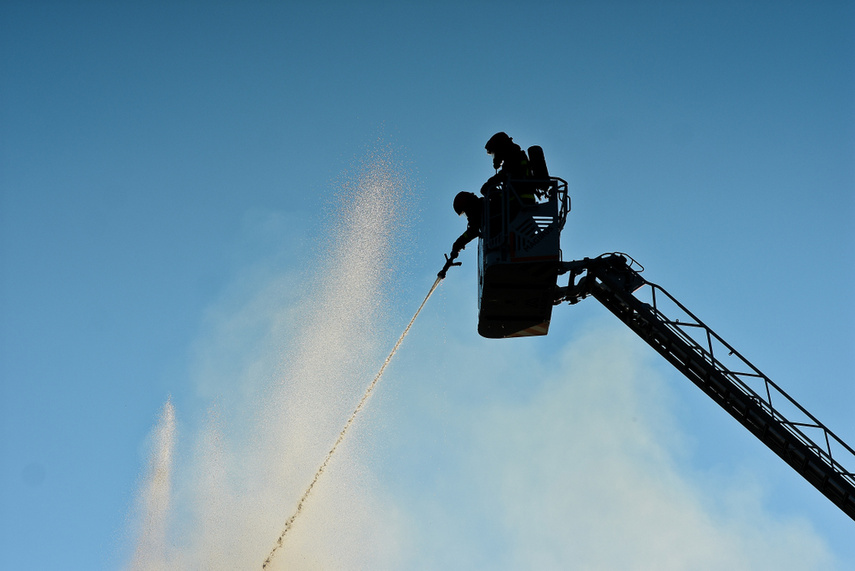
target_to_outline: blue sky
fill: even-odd
[[[0,561],[4,568],[114,569],[218,564],[259,568],[310,477],[431,283],[462,223],[449,208],[456,191],[477,189],[493,171],[482,145],[496,130],[544,148],[551,173],[568,180],[574,205],[561,241],[566,259],[624,250],[644,264],[646,278],[665,287],[852,446],[855,441],[855,305],[850,294],[855,275],[855,8],[848,2],[626,2],[318,3],[35,3],[0,3],[0,427]],[[475,334],[475,251],[470,247],[426,307],[283,550],[281,565],[357,568],[698,568],[846,569],[855,566],[851,521],[593,301],[557,309],[548,338],[488,342]],[[170,465],[170,504],[153,508],[148,467],[157,458]],[[140,521],[157,521],[162,536],[140,532]],[[174,426],[161,415],[173,406]]]

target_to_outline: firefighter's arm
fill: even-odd
[[[452,251],[452,258],[456,257],[475,236],[470,236],[470,231],[467,229],[461,236],[457,238],[453,244]]]

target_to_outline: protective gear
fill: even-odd
[[[486,152],[493,158],[493,166],[497,171],[502,165],[503,161],[508,154],[508,150],[515,146],[510,136],[503,132],[499,132],[492,136],[485,145]]]
[[[459,216],[472,209],[473,207],[480,208],[479,198],[471,192],[462,191],[456,195],[453,201],[453,209]]]
[[[485,148],[488,154],[494,155],[499,151],[505,148],[510,144],[512,144],[512,138],[503,132],[498,132],[491,137],[486,144]]]
[[[515,180],[530,178],[531,174],[527,155],[518,145],[514,143],[512,138],[502,131],[492,136],[485,145],[485,148],[492,157],[492,161],[494,169],[498,170],[509,178]]]

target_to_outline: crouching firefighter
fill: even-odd
[[[454,242],[452,246],[451,254],[446,257],[446,264],[442,271],[438,274],[440,278],[444,278],[448,268],[452,265],[460,265],[453,262],[469,242],[481,235],[483,212],[484,204],[483,199],[470,192],[464,192],[457,193],[454,199],[453,204],[454,211],[460,216],[465,215],[467,219],[467,228]]]

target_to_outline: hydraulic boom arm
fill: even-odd
[[[593,296],[723,408],[855,521],[855,451],[788,395],[662,288],[645,280],[624,255],[610,254],[596,258],[564,263],[562,270],[571,274],[568,288],[560,288],[557,303],[565,301],[575,303],[588,296]],[[645,302],[633,293],[644,289]]]

